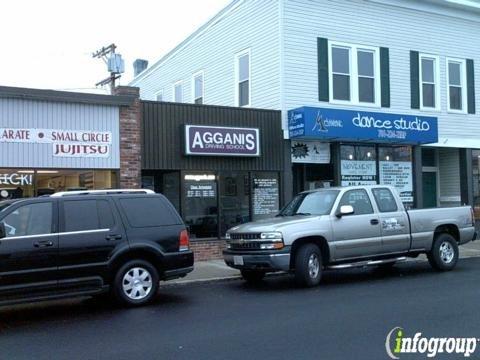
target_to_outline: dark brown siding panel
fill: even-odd
[[[262,171],[282,171],[284,167],[283,146],[284,146],[283,133],[281,127],[281,111],[210,106],[143,101],[143,169],[150,170],[158,169],[173,170],[239,170]],[[261,157],[198,156],[184,156],[184,125],[201,125],[235,127],[251,127],[260,129]]]

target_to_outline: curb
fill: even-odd
[[[204,283],[220,281],[225,280],[231,280],[240,279],[243,277],[240,275],[232,275],[228,276],[217,277],[197,279],[185,280],[178,280],[174,282],[166,282],[162,285],[163,287],[167,286],[186,285],[196,283]],[[427,262],[427,259],[410,258],[405,261],[401,262],[404,263]],[[458,258],[460,259],[464,259],[480,257],[480,251],[479,254],[473,254],[463,255]],[[266,274],[267,277],[286,274],[283,272],[281,273],[276,273]]]

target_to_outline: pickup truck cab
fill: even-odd
[[[175,209],[163,195],[147,190],[119,190],[70,191],[36,198],[0,201],[0,305],[64,297],[110,293],[121,303],[132,306],[144,305],[155,297],[159,286],[159,281],[182,277],[193,270],[193,254],[189,247],[189,238],[185,225]]]
[[[427,254],[430,264],[436,269],[444,271],[454,269],[459,255],[458,246],[476,238],[473,209],[469,206],[410,210],[405,209],[396,190],[388,186],[379,185],[321,189],[299,193],[275,218],[243,224],[227,230],[227,248],[223,253],[226,264],[231,267],[240,269],[244,278],[252,282],[261,280],[266,272],[283,271],[294,272],[297,282],[306,286],[318,285],[323,269],[337,269],[357,266],[376,265],[387,267],[407,257],[415,257],[422,253]]]

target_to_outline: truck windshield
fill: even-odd
[[[319,191],[298,194],[294,199],[283,208],[277,216],[313,215],[325,215],[329,214],[338,195],[339,191],[337,190],[323,190]]]
[[[4,210],[14,202],[10,201],[0,201],[0,212],[2,212]]]

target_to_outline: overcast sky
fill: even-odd
[[[50,89],[94,92],[95,84],[108,76],[106,65],[99,59],[92,58],[92,52],[111,43],[117,44],[117,50],[124,58],[126,71],[121,80],[121,85],[127,85],[133,76],[133,61],[137,58],[145,58],[152,64],[165,54],[228,4],[231,0],[86,0],[76,1],[54,0],[17,0],[2,2],[0,26],[1,41],[0,62],[0,85]]]

